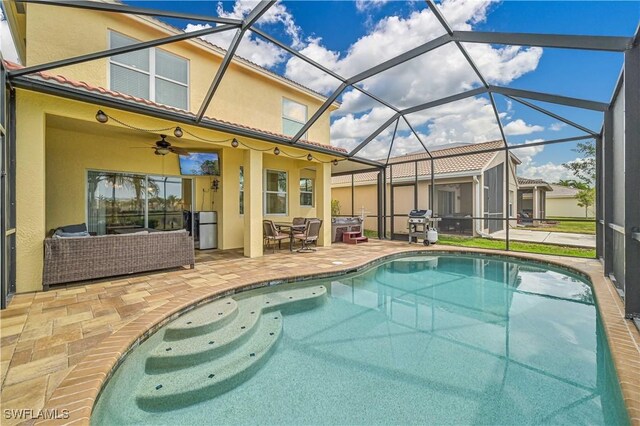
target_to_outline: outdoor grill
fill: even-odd
[[[424,245],[437,242],[437,232],[433,224],[436,221],[440,220],[440,218],[432,218],[432,210],[410,210],[408,217],[408,221],[407,225],[409,237],[409,243],[416,242],[422,238]]]
[[[431,210],[411,210],[409,214],[409,217],[408,222],[411,224],[426,224],[428,220],[431,216],[432,212]]]

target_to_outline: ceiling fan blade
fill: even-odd
[[[178,155],[182,155],[187,156],[189,155],[189,153],[186,149],[178,147],[172,146],[169,149],[174,153]]]

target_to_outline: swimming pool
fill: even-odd
[[[356,274],[252,290],[212,302],[186,314],[161,329],[128,356],[105,387],[93,412],[92,424],[138,424],[249,423],[290,424],[489,423],[493,424],[552,423],[628,424],[628,418],[590,286],[579,276],[542,264],[484,256],[441,255],[404,257],[388,261]]]

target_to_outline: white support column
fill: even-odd
[[[263,231],[262,227],[263,213],[263,155],[261,151],[247,150],[244,153],[244,217],[244,255],[247,257],[259,257],[263,255]]]
[[[537,187],[533,188],[532,196],[533,208],[532,207],[533,213],[533,218],[535,219],[539,218],[539,192]],[[538,220],[534,220],[532,224],[536,225],[540,222]]]
[[[323,223],[320,233],[319,240],[319,245],[327,247],[331,245],[331,163],[318,163],[316,167],[316,209],[318,217]]]

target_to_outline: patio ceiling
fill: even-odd
[[[291,145],[300,144],[302,137],[345,91],[357,91],[388,111],[387,116],[380,120],[379,126],[366,137],[353,141],[353,146],[344,157],[349,158],[333,168],[335,174],[386,166],[394,155],[394,145],[399,138],[411,139],[414,145],[431,157],[428,146],[412,124],[412,114],[427,113],[468,98],[483,99],[490,105],[504,147],[493,149],[509,151],[518,147],[510,146],[496,101],[496,94],[561,122],[580,132],[582,139],[600,139],[600,131],[582,126],[569,118],[551,111],[532,101],[598,112],[609,111],[610,103],[501,86],[490,83],[465,47],[473,43],[544,47],[577,50],[625,53],[638,43],[638,32],[634,37],[487,32],[454,30],[433,0],[426,0],[429,9],[442,28],[444,34],[350,76],[344,76],[317,62],[269,34],[255,27],[256,23],[277,1],[261,1],[243,20],[149,9],[118,4],[87,1],[55,0],[16,0],[20,3],[34,3],[53,6],[90,9],[111,13],[123,13],[156,17],[184,19],[217,24],[217,26],[120,47],[11,71],[8,78],[15,80],[34,73],[188,39],[221,32],[235,31],[234,36],[214,77],[202,104],[196,113],[186,119],[194,125],[206,124],[204,114],[224,77],[226,71],[246,33],[251,32],[302,61],[313,69],[335,80],[337,86],[318,110],[314,112],[298,133],[286,142]],[[408,107],[389,102],[364,87],[363,82],[378,76],[385,76],[385,72],[398,69],[413,60],[441,49],[449,49],[464,58],[478,82],[477,87]],[[571,138],[538,142],[542,144],[565,142]],[[372,154],[366,155],[367,149],[378,154]],[[392,138],[381,138],[392,133]]]

